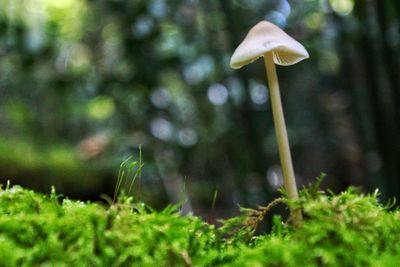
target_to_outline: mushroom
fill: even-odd
[[[251,63],[260,57],[264,57],[264,61],[268,80],[269,90],[276,133],[280,158],[284,180],[284,185],[288,195],[288,198],[294,200],[298,199],[298,194],[290,151],[280,94],[278,80],[276,72],[275,64],[285,66],[292,65],[310,56],[302,45],[287,34],[277,26],[267,21],[261,21],[250,30],[245,38],[235,51],[231,58],[230,65],[233,69],[238,69],[245,65]],[[301,209],[291,208],[290,212],[294,225],[298,225],[302,219]]]

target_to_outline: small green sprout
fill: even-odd
[[[142,155],[141,146],[139,146],[139,161],[132,161],[132,156],[129,157],[121,163],[119,168],[116,186],[115,187],[113,199],[112,203],[115,204],[116,201],[119,193],[120,193],[121,187],[123,185],[128,188],[127,195],[129,195],[135,182],[139,176],[139,182],[140,180],[142,168],[144,165],[142,162]]]

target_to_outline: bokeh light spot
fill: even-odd
[[[167,120],[163,118],[159,117],[159,118],[154,119],[151,121],[150,128],[152,135],[161,140],[166,141],[170,140],[173,138],[174,128],[172,124]]]
[[[238,78],[234,77],[230,77],[227,81],[227,83],[229,90],[229,94],[235,105],[239,105],[243,103],[245,99],[245,94],[244,87],[240,80]]]
[[[308,27],[309,28],[313,30],[320,30],[326,26],[326,20],[324,14],[320,12],[313,12],[305,18],[305,22]]]
[[[267,87],[264,85],[257,83],[253,82],[250,86],[250,97],[253,103],[259,105],[265,104],[267,102],[268,98],[268,94]]]
[[[333,11],[339,15],[344,16],[348,15],[349,14],[353,11],[354,5],[354,0],[329,0],[329,2],[331,6]],[[378,0],[381,1],[383,0]]]
[[[228,93],[227,89],[224,85],[220,84],[212,84],[208,89],[207,96],[208,94],[209,101],[213,104],[218,106],[221,105],[225,104],[228,98]]]
[[[284,28],[286,25],[287,24],[286,17],[285,15],[278,11],[269,11],[265,17],[266,20],[269,21],[274,24],[280,27],[280,28]]]
[[[85,45],[81,44],[77,44],[71,47],[68,60],[68,64],[69,70],[70,72],[77,75],[82,74],[86,72],[90,69],[91,63],[91,52],[89,48]]]
[[[138,38],[142,38],[148,35],[151,31],[154,25],[154,23],[153,19],[149,16],[142,16],[138,18],[135,24],[133,24],[132,29],[133,35]]]
[[[279,0],[277,4],[277,11],[279,12],[287,18],[289,16],[291,12],[291,8],[289,2],[286,0]]]
[[[206,55],[201,57],[200,58],[184,68],[183,73],[186,81],[190,84],[197,84],[201,82],[209,76],[214,73],[215,69],[215,64],[213,58],[210,56]]]
[[[186,129],[181,129],[178,134],[178,141],[181,145],[185,147],[189,147],[194,145],[198,142],[198,138],[197,134],[193,129],[189,128],[184,128]]]
[[[88,116],[93,119],[99,120],[103,120],[108,118],[113,114],[115,110],[115,106],[114,102],[112,98],[108,96],[97,96],[88,103],[87,110]]]
[[[171,96],[169,92],[164,88],[159,88],[157,89],[152,91],[151,96],[150,94],[150,99],[154,106],[158,107],[159,108],[164,108],[168,107],[171,101]]]
[[[267,180],[271,187],[275,189],[277,189],[283,186],[283,177],[282,172],[280,167],[276,165],[272,166],[267,170]]]
[[[149,6],[149,11],[154,17],[161,18],[165,16],[168,10],[165,0],[153,0]]]

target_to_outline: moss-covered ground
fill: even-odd
[[[44,195],[15,186],[0,190],[0,266],[196,266],[400,266],[400,214],[396,209],[385,207],[377,201],[378,194],[362,195],[351,189],[336,195],[312,189],[302,190],[301,201],[291,205],[301,205],[306,219],[299,228],[294,229],[275,216],[273,231],[254,237],[253,230],[266,212],[267,207],[261,207],[256,210],[244,210],[242,216],[225,221],[223,227],[215,227],[194,216],[180,216],[178,208],[170,206],[159,212],[153,210],[143,204],[134,204],[130,198],[121,197],[116,204],[109,206],[97,203],[86,203],[59,198],[55,193]]]

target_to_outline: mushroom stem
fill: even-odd
[[[272,110],[279,152],[280,158],[284,181],[284,185],[288,195],[289,199],[297,200],[299,198],[295,178],[287,133],[284,117],[280,94],[278,79],[272,52],[264,53],[264,59],[268,81]],[[296,227],[298,225],[302,219],[302,214],[300,209],[291,208],[290,211],[293,222]]]

